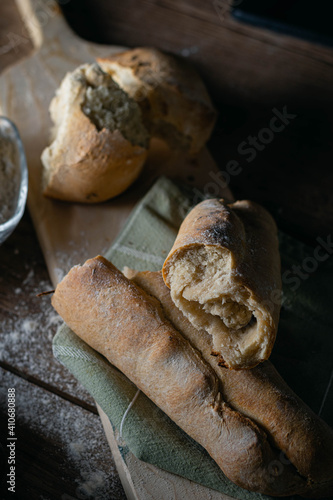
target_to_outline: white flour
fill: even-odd
[[[6,136],[0,128],[0,224],[2,224],[12,217],[15,211],[18,195],[20,177],[20,173],[17,148],[13,139],[6,134]]]

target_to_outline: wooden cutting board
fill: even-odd
[[[34,51],[29,57],[10,67],[0,76],[0,112],[14,121],[18,128],[25,148],[29,172],[29,183],[28,206],[54,287],[72,266],[107,250],[121,229],[133,207],[161,174],[202,189],[212,189],[211,195],[232,198],[230,191],[212,183],[211,173],[219,171],[207,150],[203,150],[196,159],[173,153],[159,141],[154,141],[148,161],[140,178],[126,193],[106,203],[88,206],[54,201],[44,198],[41,193],[41,153],[48,144],[51,123],[48,111],[49,104],[64,75],[82,63],[91,62],[98,56],[103,57],[125,49],[121,47],[100,45],[87,42],[79,38],[69,29],[57,5],[50,0],[16,0],[16,4],[35,47]],[[103,424],[119,470],[128,498],[138,499],[157,498],[161,500],[174,498],[223,499],[228,497],[152,467],[137,460],[132,456],[126,465],[121,458],[111,426],[105,414],[99,409]],[[174,496],[170,495],[170,488],[164,488],[163,484],[171,485]],[[20,36],[15,42],[20,44]]]

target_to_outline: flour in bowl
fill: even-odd
[[[17,203],[19,189],[20,173],[18,154],[16,145],[13,139],[7,135],[4,135],[0,129],[0,224],[4,223],[14,215]]]

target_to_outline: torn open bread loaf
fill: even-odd
[[[75,333],[118,368],[177,424],[187,433],[204,447],[221,468],[228,478],[244,488],[278,496],[305,492],[308,486],[292,464],[285,463],[282,472],[278,467],[280,451],[270,444],[266,434],[257,424],[229,406],[224,400],[222,387],[214,371],[166,317],[160,302],[126,277],[102,256],[87,261],[83,266],[75,266],[58,285],[52,298],[52,305]]]
[[[146,160],[149,141],[149,135],[143,123],[140,108],[96,63],[83,65],[66,75],[50,105],[50,111],[54,126],[52,132],[51,144],[42,152],[44,195],[63,200],[87,203],[101,202],[120,194],[138,177]]]
[[[333,492],[333,430],[304,403],[288,386],[279,374],[270,361],[266,361],[249,370],[232,370],[219,366],[217,358],[211,355],[212,345],[212,338],[207,332],[195,328],[175,305],[171,298],[170,293],[163,280],[161,272],[138,272],[125,268],[124,274],[146,292],[159,300],[162,306],[165,316],[173,325],[200,353],[205,361],[211,366],[222,385],[223,398],[228,405],[253,421],[266,432],[272,445],[281,452],[276,464],[282,475],[286,463],[291,462],[307,484],[307,491],[302,495],[317,497],[327,497]]]
[[[269,357],[276,337],[280,308],[281,282],[277,232],[275,222],[265,209],[250,201],[240,201],[230,204],[218,199],[210,199],[199,203],[188,215],[183,222],[173,246],[163,266],[163,275],[166,285],[170,288],[173,301],[195,327],[205,330],[212,336],[212,354],[216,356],[221,365],[236,369],[251,368]]]
[[[207,91],[200,77],[187,61],[176,56],[164,53],[154,48],[145,47],[134,49],[116,54],[104,59],[97,59],[103,70],[109,73],[112,77],[132,98],[138,102],[143,114],[145,124],[152,136],[162,138],[174,149],[188,150],[191,154],[200,151],[207,141],[213,129],[217,115]]]

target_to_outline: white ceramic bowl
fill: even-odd
[[[18,164],[19,173],[17,185],[16,198],[17,198],[15,210],[10,218],[0,225],[0,244],[4,242],[13,231],[19,222],[23,215],[26,203],[28,188],[28,173],[26,159],[22,142],[17,129],[13,122],[6,118],[0,116],[0,135],[12,141],[17,152],[16,156]]]

